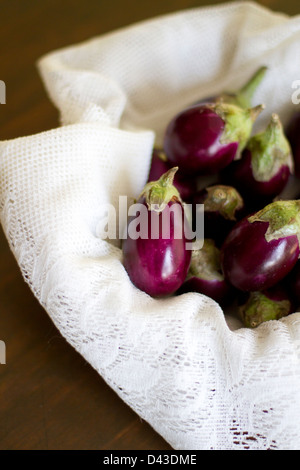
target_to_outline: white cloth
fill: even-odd
[[[153,299],[132,285],[122,265],[120,245],[100,239],[97,229],[105,201],[117,205],[119,195],[137,196],[146,181],[154,141],[160,142],[167,122],[179,110],[198,99],[242,85],[260,65],[267,65],[269,69],[254,98],[254,104],[265,103],[266,109],[257,122],[262,127],[272,112],[278,112],[285,123],[296,107],[291,102],[292,82],[300,78],[300,17],[289,18],[246,1],[220,6],[187,10],[149,20],[46,55],[39,62],[39,69],[50,97],[60,111],[61,125],[53,130],[0,143],[1,196],[0,201],[2,226],[25,279],[63,336],[99,373],[118,395],[177,450],[216,449],[300,449],[300,312],[281,320],[266,323],[253,330],[243,328],[233,315],[226,316],[215,302],[205,296],[194,294],[160,300]]]

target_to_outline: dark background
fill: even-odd
[[[0,229],[0,339],[5,341],[7,350],[7,365],[0,365],[0,450],[45,449],[166,450],[171,447],[146,423],[142,421],[104,382],[94,370],[64,340],[23,280],[15,260],[9,249],[4,235]],[[6,104],[0,106],[0,141],[43,131],[58,126],[58,113],[49,101],[35,65],[38,58],[48,52],[133,23],[163,14],[204,5],[225,3],[221,1],[163,0],[112,0],[108,1],[84,0],[1,0],[0,5],[0,79],[7,83]],[[299,0],[264,0],[256,2],[272,9],[292,15],[300,13]]]

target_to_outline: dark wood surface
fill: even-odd
[[[6,343],[6,364],[0,364],[0,450],[56,449],[133,450],[168,450],[170,446],[147,423],[143,421],[112,391],[92,368],[64,340],[23,280],[16,262],[8,247],[5,237],[0,230],[0,339]],[[0,78],[7,85],[6,104],[0,106],[0,140],[9,139],[50,129],[59,125],[57,112],[48,99],[36,68],[36,60],[45,53],[136,22],[166,13],[203,5],[223,2],[180,0],[132,0],[128,1],[72,0],[0,0],[1,19],[0,30],[1,57]],[[300,13],[299,0],[265,0],[259,2],[267,7],[293,15]]]

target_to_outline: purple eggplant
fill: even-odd
[[[220,251],[216,246],[214,241],[210,239],[205,239],[202,249],[192,250],[192,257],[187,279],[179,289],[178,294],[181,294],[189,292],[197,292],[205,295],[211,298],[220,304],[224,309],[233,300],[235,290],[224,277],[221,270],[220,255]]]
[[[234,286],[241,291],[260,291],[268,288],[278,283],[293,269],[299,257],[300,219],[300,200],[291,201],[275,201],[249,217],[245,217],[235,225],[225,240],[221,250],[221,259],[222,269],[226,279]]]
[[[260,202],[261,207],[269,203],[284,190],[294,169],[293,157],[290,145],[285,135],[278,114],[273,114],[269,124],[264,131],[250,138],[240,160],[232,163],[229,167],[225,169],[224,173],[229,175],[228,181],[236,187],[247,201],[256,202]]]
[[[293,116],[286,129],[286,135],[290,143],[293,155],[295,168],[295,174],[297,178],[300,178],[300,112],[296,112]]]
[[[136,287],[154,297],[161,297],[168,296],[177,291],[186,278],[191,258],[191,250],[187,248],[190,233],[189,227],[179,193],[173,184],[174,175],[177,169],[176,167],[169,170],[156,181],[147,183],[137,202],[138,215],[131,215],[128,222],[127,231],[127,237],[123,241],[123,264],[132,282]],[[135,233],[139,227],[139,233]]]
[[[237,221],[241,218],[244,212],[244,202],[239,192],[232,186],[217,184],[208,187],[197,192],[193,200],[193,215],[199,209],[197,205],[202,203],[204,206],[204,230],[205,238],[209,238],[214,239],[218,246],[220,246]]]
[[[209,103],[192,106],[182,111],[171,120],[166,129],[163,146],[168,160],[172,166],[178,166],[184,174],[210,174],[219,172],[234,160],[239,158],[250,136],[254,122],[265,106],[261,105],[250,109],[245,109],[220,101],[216,103]]]
[[[158,148],[154,148],[153,151],[151,164],[148,178],[148,182],[155,181],[157,180],[165,173],[171,168],[163,151]],[[197,183],[196,178],[185,178],[182,176],[180,176],[180,168],[176,173],[174,177],[173,184],[177,189],[183,201],[188,202],[192,199],[197,189]]]
[[[254,328],[260,325],[261,323],[272,320],[278,320],[294,312],[294,304],[290,297],[286,288],[283,285],[278,284],[262,291],[249,292],[239,299],[238,306],[238,313],[244,325],[249,328]]]

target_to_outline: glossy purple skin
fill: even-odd
[[[170,207],[176,204],[178,210],[171,219],[170,230],[170,238],[163,239],[161,229],[162,225],[161,220],[162,218],[160,213],[147,211],[148,234],[148,238],[143,239],[139,238],[135,240],[129,237],[123,241],[123,264],[131,280],[136,287],[154,297],[164,297],[172,294],[179,289],[186,278],[191,259],[191,250],[186,249],[186,241],[184,230],[184,223],[186,223],[180,203],[171,201],[168,206]],[[157,239],[151,238],[151,230],[153,222],[158,227],[160,236]],[[176,231],[176,227],[180,222],[182,229],[182,238],[175,238]]]
[[[177,294],[181,294],[191,292],[195,292],[206,295],[214,300],[218,303],[223,307],[228,306],[233,299],[234,295],[234,290],[232,286],[224,279],[224,280],[215,279],[211,280],[202,279],[196,276],[193,276],[183,283]]]
[[[180,168],[174,176],[173,184],[178,191],[183,201],[188,202],[190,201],[197,189],[197,184],[196,179],[192,178],[193,177],[187,178],[181,177]],[[158,156],[158,152],[154,149],[153,151],[151,165],[148,178],[148,182],[157,180],[172,167],[170,165],[169,163],[164,161]]]
[[[230,176],[232,183],[242,194],[246,199],[253,198],[263,200],[263,204],[265,205],[266,201],[270,201],[280,194],[286,186],[291,175],[289,167],[286,165],[281,166],[280,170],[268,181],[260,182],[255,179],[253,173],[251,159],[251,150],[245,149],[242,155],[242,159],[234,162],[228,168],[228,174],[230,171]]]
[[[268,242],[264,237],[268,227],[268,222],[255,222],[251,223],[245,218],[236,224],[226,239],[221,250],[221,259],[222,269],[226,279],[235,287],[242,291],[260,291],[268,288],[274,285],[280,281],[290,272],[297,262],[299,255],[299,245],[297,236],[293,235]]]
[[[221,144],[220,142],[225,126],[224,120],[206,105],[204,104],[190,107],[177,115],[169,124],[167,127],[164,139],[164,150],[172,166],[179,166],[182,172],[189,174],[205,173],[206,174],[216,173],[228,165],[235,157],[238,147],[238,142],[226,144]]]
[[[294,159],[295,169],[295,174],[299,179],[300,177],[300,112],[296,112],[293,116],[286,130],[286,135],[290,143]]]

